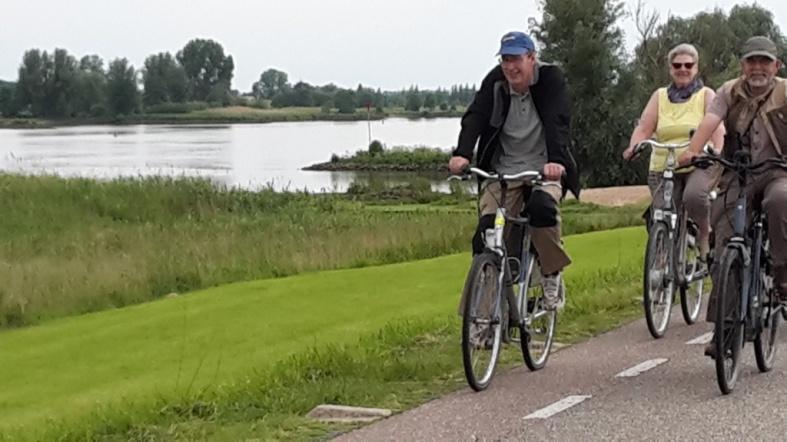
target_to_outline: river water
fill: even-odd
[[[417,174],[302,171],[303,167],[316,163],[328,161],[332,154],[346,154],[368,147],[369,127],[366,121],[351,122],[293,122],[260,124],[184,125],[79,126],[48,129],[16,129],[0,130],[0,171],[29,174],[51,174],[105,179],[124,176],[195,176],[207,178],[223,185],[254,189],[271,187],[277,190],[343,191],[354,181],[366,182],[371,179],[381,179],[388,183],[400,183],[416,178]],[[459,129],[459,118],[425,119],[414,120],[394,118],[371,122],[371,138],[380,140],[387,146],[421,146],[437,147],[447,150],[455,145]],[[445,176],[427,176],[434,188],[446,189]]]

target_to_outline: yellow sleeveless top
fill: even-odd
[[[673,103],[669,100],[666,87],[658,89],[658,117],[655,135],[656,141],[663,143],[677,144],[687,142],[691,129],[697,129],[705,114],[705,98],[708,88],[704,87],[692,95],[688,101],[681,103]],[[667,151],[662,149],[653,149],[650,159],[650,171],[659,172],[664,170],[667,158]],[[676,150],[676,160],[687,149],[687,148]],[[686,169],[681,172],[689,172],[691,169]]]

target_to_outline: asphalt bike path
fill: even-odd
[[[700,320],[693,326],[684,325],[679,306],[673,310],[670,325],[663,339],[654,340],[648,332],[643,318],[612,331],[553,353],[543,370],[531,373],[525,366],[497,373],[487,391],[477,393],[467,388],[337,438],[342,441],[397,440],[778,440],[787,440],[787,329],[787,324],[782,322],[775,364],[772,371],[762,374],[757,370],[751,342],[744,345],[741,371],[735,391],[723,397],[717,385],[714,362],[703,354],[704,345],[710,337],[711,324],[704,323],[704,305]]]

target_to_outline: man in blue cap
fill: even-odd
[[[542,186],[532,188],[525,182],[509,182],[506,203],[508,213],[519,214],[525,208],[530,218],[532,241],[538,254],[541,268],[545,308],[554,309],[562,305],[561,270],[571,262],[562,247],[558,203],[569,189],[575,196],[579,196],[579,178],[576,164],[570,152],[570,111],[567,90],[563,74],[557,66],[538,61],[534,41],[523,32],[509,32],[502,37],[498,54],[500,63],[487,74],[473,100],[462,118],[458,144],[449,163],[450,173],[461,174],[475,157],[478,168],[503,174],[513,174],[528,170],[541,171],[545,182]],[[473,254],[483,253],[485,230],[493,227],[494,218],[501,192],[499,182],[479,183],[479,223],[473,239]],[[517,257],[521,251],[520,238],[509,235],[509,256]]]

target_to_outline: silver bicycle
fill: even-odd
[[[493,229],[485,231],[485,249],[483,253],[474,256],[465,284],[462,296],[462,350],[464,370],[469,385],[476,391],[486,390],[493,377],[503,340],[520,343],[525,363],[531,371],[545,367],[553,342],[557,315],[555,310],[546,310],[543,306],[543,294],[535,251],[531,249],[531,235],[527,216],[520,217],[506,213],[505,204],[508,182],[513,180],[526,181],[529,185],[537,186],[542,184],[541,172],[527,171],[515,174],[498,175],[471,167],[465,179],[475,175],[480,178],[499,181],[503,195],[498,203]],[[509,256],[504,239],[506,224],[521,226],[524,232],[522,239],[522,252],[520,256]],[[561,284],[560,298],[565,300],[565,287]],[[511,267],[518,269],[516,276],[511,274]],[[516,309],[516,315],[509,315],[509,309]]]
[[[710,291],[710,275],[706,265],[702,265],[697,235],[698,228],[695,222],[688,217],[684,209],[679,210],[673,200],[676,171],[683,168],[677,167],[676,149],[687,147],[689,142],[678,144],[665,144],[650,140],[641,141],[635,148],[634,156],[638,155],[649,146],[655,149],[663,149],[667,151],[666,166],[662,174],[663,206],[652,210],[648,228],[649,236],[646,249],[643,280],[643,303],[648,330],[655,339],[663,337],[669,322],[676,288],[681,292],[681,308],[685,322],[690,325],[696,322],[700,312],[703,297]]]

